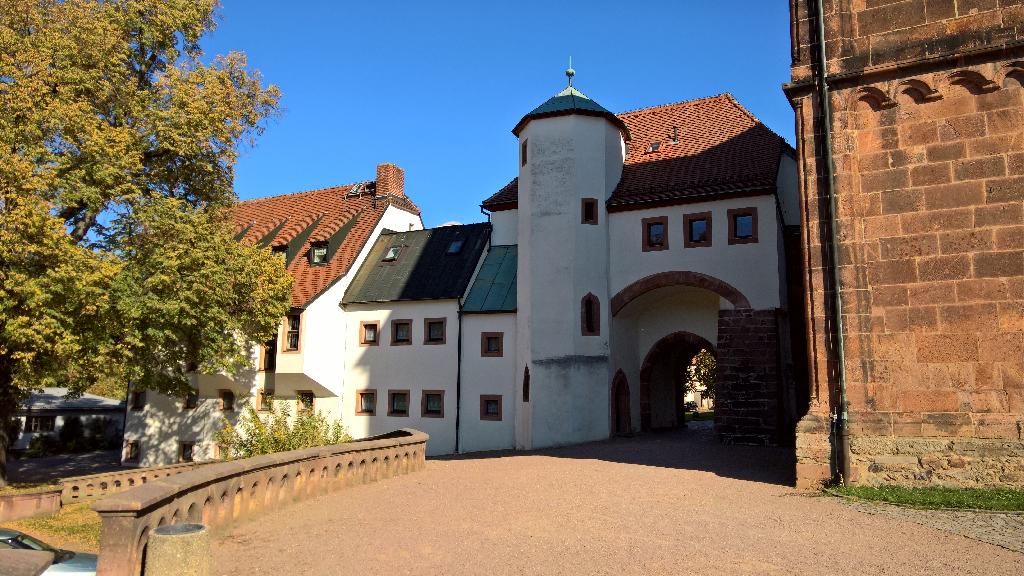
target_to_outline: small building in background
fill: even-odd
[[[90,424],[101,419],[106,419],[103,432],[106,437],[119,437],[123,434],[126,402],[86,393],[76,398],[67,398],[68,388],[49,387],[40,392],[32,394],[16,413],[15,417],[20,424],[21,434],[11,447],[15,450],[23,450],[28,448],[33,438],[40,435],[49,435],[58,436],[67,418],[75,416],[81,419],[84,430],[90,430]]]

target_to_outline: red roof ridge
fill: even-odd
[[[332,186],[331,186],[288,193],[243,200],[238,200],[235,204],[244,204],[277,199],[281,198],[334,190],[343,189],[349,189],[354,186],[361,184],[367,184],[374,181],[372,180]]]
[[[704,101],[729,98],[733,103],[737,103],[730,93],[726,92],[709,96],[646,107],[622,112],[616,114],[617,116],[634,115],[659,111],[662,109],[689,104],[696,104]]]

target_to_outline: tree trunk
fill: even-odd
[[[0,358],[0,488],[6,487],[8,483],[7,458],[7,451],[10,443],[9,432],[11,428],[10,424],[18,405],[18,399],[13,383],[13,375],[8,358]]]

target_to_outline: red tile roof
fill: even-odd
[[[368,240],[388,206],[392,205],[418,215],[420,211],[408,197],[395,195],[377,196],[375,182],[363,182],[357,184],[340,186],[239,202],[233,208],[235,232],[239,240],[255,243],[261,242],[268,246],[280,246],[301,241],[301,245],[290,247],[288,270],[295,280],[292,292],[292,307],[302,308],[349,271],[357,256]],[[329,254],[330,258],[327,264],[314,266],[309,263],[308,253],[311,243],[329,240],[347,224],[348,230]],[[267,236],[280,226],[272,238]]]
[[[618,114],[627,126],[632,137],[621,179],[608,202],[609,210],[621,210],[661,204],[669,204],[714,195],[761,191],[766,193],[774,190],[780,157],[789,148],[784,140],[769,129],[727,93],[711,97],[649,108]],[[491,211],[515,208],[518,197],[518,181],[514,180],[483,202],[483,206]],[[655,152],[650,145],[659,143]],[[675,132],[678,142],[672,141]]]

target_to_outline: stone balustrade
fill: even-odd
[[[92,507],[101,516],[102,524],[98,576],[140,576],[150,532],[159,526],[178,523],[202,523],[215,531],[235,522],[251,518],[263,512],[350,486],[370,482],[421,469],[425,464],[427,434],[411,429],[404,429],[392,433],[351,443],[292,451],[206,465],[190,471],[164,477],[95,502]]]
[[[105,497],[112,494],[125,491],[153,480],[191,471],[201,466],[212,464],[217,462],[191,462],[158,467],[142,468],[127,468],[116,471],[61,479],[62,489],[61,500],[64,505],[90,499]]]

